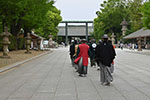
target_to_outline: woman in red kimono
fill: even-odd
[[[81,39],[81,44],[78,46],[77,57],[74,62],[77,64],[79,61],[80,60],[82,59],[82,64],[83,65],[79,66],[78,70],[79,76],[82,76],[82,73],[85,77],[87,73],[88,62],[89,52],[89,47],[86,43],[86,41],[84,38],[82,41]]]

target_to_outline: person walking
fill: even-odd
[[[79,76],[83,76],[82,75],[86,76],[87,72],[88,64],[89,50],[89,46],[86,44],[86,40],[84,38],[83,40],[82,38],[81,43],[78,47],[77,53],[77,57],[74,62],[77,64],[78,63],[80,63],[80,59],[81,61],[82,59],[81,64],[78,64],[79,66],[78,70]]]
[[[95,66],[96,67],[95,53],[95,50],[97,45],[95,39],[92,39],[89,43],[89,48],[90,46],[89,50],[90,48],[90,59],[91,67]]]
[[[75,41],[73,40],[71,40],[71,43],[69,51],[70,53],[70,57],[72,65],[74,65],[74,60],[75,48]]]
[[[96,55],[99,61],[100,69],[101,69],[100,72],[100,80],[102,85],[111,85],[109,84],[113,81],[113,77],[110,70],[111,64],[113,61],[116,55],[115,51],[111,43],[108,42],[108,35],[106,34],[104,34],[103,38],[102,43],[99,44],[96,49]]]
[[[110,70],[113,75],[114,71],[114,60],[111,64],[110,69]],[[112,45],[115,50],[116,46],[114,44],[113,45],[111,40],[108,40],[109,43],[112,44]]]

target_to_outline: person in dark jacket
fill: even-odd
[[[71,43],[69,51],[70,53],[70,57],[72,65],[74,65],[74,60],[75,48],[75,41],[73,40],[71,40]]]
[[[95,66],[96,67],[95,53],[96,47],[97,45],[95,39],[92,39],[89,43],[89,48],[90,46],[89,50],[90,48],[90,59],[91,67]]]
[[[99,61],[101,71],[100,69],[100,78],[102,85],[110,85],[110,84],[113,80],[113,76],[111,74],[110,68],[111,64],[113,61],[116,55],[115,51],[111,43],[108,42],[108,38],[107,34],[104,34],[102,43],[99,44],[96,49],[96,55]]]

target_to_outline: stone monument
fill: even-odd
[[[52,35],[50,33],[49,38],[49,47],[52,48],[53,48],[53,44]]]
[[[8,47],[10,43],[9,38],[11,35],[12,34],[8,32],[8,27],[5,27],[5,33],[4,31],[1,35],[3,38],[2,42],[3,48],[3,56],[0,57],[3,58],[10,58],[9,54],[8,56],[8,51],[9,53]]]
[[[128,24],[126,20],[124,19],[121,23],[120,25],[122,26],[122,36],[124,36],[127,30],[127,26]]]
[[[27,33],[26,40],[26,52],[24,53],[29,54],[31,54],[30,50],[31,42],[31,38],[30,33]]]

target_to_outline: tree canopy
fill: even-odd
[[[126,5],[124,0],[107,0],[109,1],[104,1],[103,4],[101,4],[102,9],[101,7],[100,11],[97,11],[97,16],[99,17],[95,18],[94,23],[94,31],[95,35],[99,34],[101,34],[97,36],[101,36],[104,34],[108,34],[113,32],[116,33],[120,34],[121,32],[121,28],[120,23],[122,22],[123,18],[126,18],[127,20],[127,16],[126,13],[127,15]],[[101,37],[97,37],[99,38]]]
[[[53,7],[52,5],[51,10],[49,10],[46,14],[45,19],[43,19],[43,25],[42,23],[41,27],[37,28],[36,31],[37,33],[46,38],[47,38],[49,34],[52,34],[54,39],[58,38],[57,37],[57,33],[58,31],[57,27],[60,22],[62,19],[60,15],[60,10],[58,10],[54,5]]]
[[[3,26],[7,26],[10,28],[11,32],[14,36],[18,36],[17,35],[21,28],[23,28],[25,32],[25,34],[33,29],[37,30],[41,29],[43,33],[41,33],[38,35],[46,34],[43,36],[47,37],[50,32],[57,34],[57,30],[56,28],[58,24],[62,19],[60,15],[60,11],[55,7],[53,6],[54,2],[55,1],[43,0],[0,0],[0,5],[1,9],[0,10],[0,14],[1,30],[5,27]]]
[[[143,21],[144,26],[149,29],[150,29],[150,2],[145,2],[141,9],[143,17],[142,19]]]
[[[122,26],[120,25],[124,18],[128,23],[128,28],[127,33],[126,35],[139,29],[143,27],[142,16],[143,18],[142,14],[141,10],[140,10],[143,5],[143,0],[106,0],[108,1],[104,1],[103,4],[100,5],[100,10],[96,12],[97,16],[98,17],[94,19],[94,35],[97,40],[100,39],[103,34],[108,34],[115,33],[116,36],[118,40],[122,37],[122,30],[121,32]],[[146,15],[145,15],[145,16],[149,17]],[[144,11],[144,8],[143,9]]]

